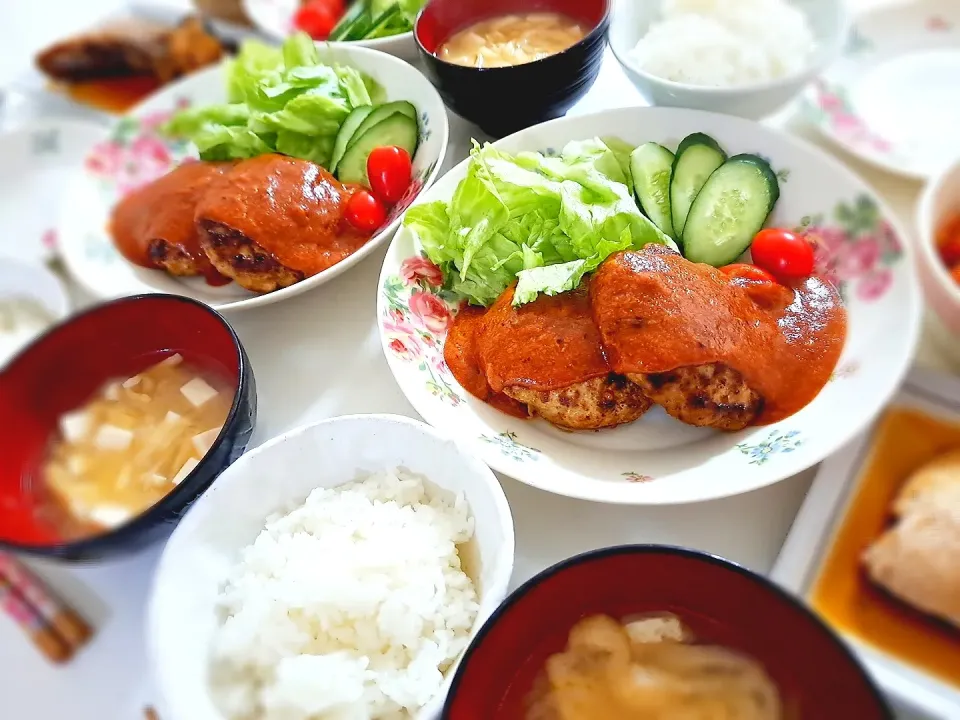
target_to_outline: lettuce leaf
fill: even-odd
[[[610,254],[633,247],[640,248],[649,243],[675,245],[642,214],[634,200],[629,169],[630,146],[619,139],[592,139],[569,143],[556,158],[528,151],[513,155],[474,142],[466,175],[459,183],[449,203],[435,202],[410,208],[403,222],[418,238],[426,255],[444,270],[447,288],[476,305],[488,306],[516,280],[515,306],[533,301],[541,293],[551,295],[577,288],[584,275],[596,269]]]
[[[336,136],[344,120],[355,107],[381,102],[386,94],[375,80],[354,68],[322,62],[315,43],[305,33],[291,35],[279,49],[254,41],[244,42],[236,58],[226,65],[226,87],[228,103],[186,109],[176,114],[164,127],[165,134],[193,141],[204,160],[244,159],[271,152],[277,152],[326,165],[330,160]]]

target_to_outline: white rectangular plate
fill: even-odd
[[[854,496],[877,423],[823,463],[792,527],[771,574],[773,580],[801,597],[806,598],[834,539],[840,521],[846,516],[850,499]],[[942,720],[957,720],[960,716],[960,689],[951,686],[885,653],[841,632],[841,636],[854,650],[880,686],[898,703],[908,709]],[[889,406],[914,408],[949,421],[960,422],[960,380],[934,371],[913,369]]]

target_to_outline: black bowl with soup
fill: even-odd
[[[602,63],[609,21],[609,0],[429,0],[418,18],[414,33],[428,76],[449,108],[490,135],[500,137],[563,115],[586,93],[596,80]]]
[[[255,425],[257,404],[255,382],[250,362],[237,336],[225,319],[207,305],[184,297],[156,294],[125,298],[96,306],[52,328],[15,357],[0,376],[0,549],[67,560],[91,560],[131,551],[162,537],[215,478],[247,448]]]

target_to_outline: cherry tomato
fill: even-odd
[[[348,222],[357,229],[366,232],[372,232],[381,226],[386,220],[386,209],[372,194],[365,190],[359,190],[349,198],[345,210],[345,216]]]
[[[406,150],[395,146],[376,147],[367,158],[367,173],[371,190],[375,196],[387,205],[394,205],[401,199],[409,186],[412,178],[412,166],[411,159]]]
[[[296,13],[293,20],[295,27],[307,33],[315,40],[324,40],[330,35],[344,11],[344,6],[342,0],[312,0],[306,4],[301,6]]]
[[[960,265],[960,231],[958,234],[940,245],[938,249],[940,256],[945,264],[949,267]]]
[[[951,276],[956,283],[960,286],[960,264],[954,266],[950,272]]]
[[[940,256],[945,264],[950,267],[960,264],[960,216],[957,216],[941,228],[937,238],[937,243]]]
[[[776,280],[773,275],[755,265],[743,263],[738,263],[725,266],[719,270],[732,278],[737,278],[755,282],[764,282],[776,284]]]
[[[754,264],[780,279],[804,278],[812,274],[814,269],[814,252],[812,246],[805,238],[785,229],[772,228],[760,231],[754,238],[751,247],[751,254]]]

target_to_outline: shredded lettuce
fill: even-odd
[[[466,177],[459,183],[449,203],[439,201],[409,208],[403,224],[416,234],[427,256],[444,270],[446,288],[475,305],[488,306],[516,280],[515,306],[533,301],[541,293],[552,295],[576,288],[585,274],[595,270],[603,260],[615,252],[652,243],[676,246],[643,215],[634,200],[629,169],[630,146],[618,139],[593,139],[569,143],[557,157],[528,152],[511,155],[474,141]]]
[[[226,74],[227,103],[186,109],[176,114],[164,128],[166,134],[193,141],[204,160],[244,159],[271,152],[277,152],[325,165],[329,164],[337,132],[347,116],[355,107],[375,104],[384,100],[384,91],[372,78],[351,67],[322,63],[316,45],[306,34],[298,33],[288,38],[280,49],[254,41],[245,42],[234,60],[228,64]]]

